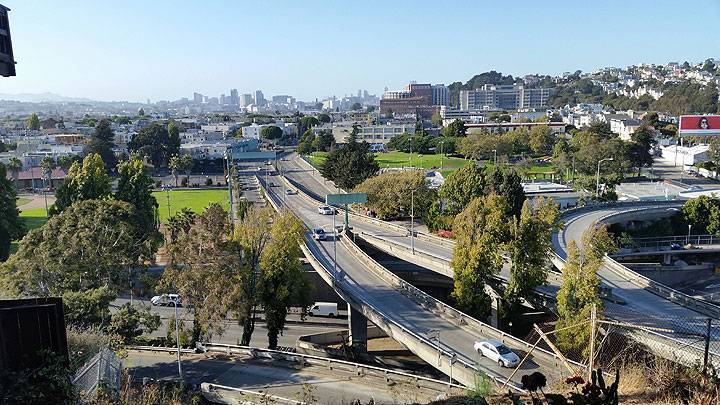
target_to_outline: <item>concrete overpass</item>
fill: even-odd
[[[491,327],[438,301],[404,281],[380,265],[358,248],[349,236],[343,235],[338,240],[314,241],[308,232],[303,249],[310,262],[348,303],[351,307],[350,315],[351,343],[357,347],[363,347],[368,319],[428,363],[447,375],[453,373],[454,379],[467,386],[474,386],[477,371],[503,382],[513,371],[500,367],[487,359],[479,357],[473,349],[473,344],[476,340],[497,339],[502,341],[521,355],[530,349],[530,344]],[[302,194],[287,196],[280,187],[265,187],[270,203],[278,210],[289,209],[309,228],[320,227],[328,230],[333,228],[333,216],[318,215],[317,210],[318,202]],[[520,376],[539,370],[546,374],[550,380],[559,380],[570,374],[564,368],[560,359],[546,351],[535,349],[528,364],[511,381],[518,387]],[[275,173],[270,173],[267,177],[269,183],[281,184],[282,178]],[[263,183],[266,177],[261,175],[258,180]]]
[[[688,320],[701,330],[705,315],[720,320],[720,307],[706,301],[699,300],[643,277],[610,258],[606,258],[606,263],[598,273],[603,285],[612,288],[614,299],[606,304],[606,316],[621,321],[636,322],[639,314],[647,314],[646,325],[662,328],[674,328],[667,319],[671,318]],[[452,257],[453,242],[417,232],[412,253],[409,231],[404,227],[356,214],[351,221],[359,236],[379,249],[442,274],[452,276],[449,262]],[[560,270],[564,265],[567,243],[573,239],[581,247],[581,237],[584,231],[598,222],[609,224],[630,221],[647,221],[674,214],[683,203],[675,201],[662,203],[618,204],[614,206],[586,207],[565,212],[562,217],[566,227],[552,236],[555,253],[551,260]],[[292,158],[282,162],[283,174],[296,185],[309,190],[318,196],[333,191],[334,185],[326,181],[305,162],[297,158]],[[558,273],[551,273],[546,286],[541,287],[541,292],[554,296],[562,281]],[[652,345],[656,347],[677,347],[674,338],[654,334]],[[702,348],[693,342],[693,346],[684,348],[694,360],[702,360]],[[506,265],[499,276],[507,278],[510,270]],[[713,339],[720,340],[720,328],[712,332]],[[714,361],[720,361],[720,354],[713,354]],[[665,340],[666,346],[656,343]]]

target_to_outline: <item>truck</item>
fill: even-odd
[[[335,317],[338,313],[338,307],[337,303],[329,302],[315,302],[310,308],[308,312],[309,316],[322,316]]]

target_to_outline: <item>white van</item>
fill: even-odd
[[[324,316],[333,317],[338,314],[338,308],[337,303],[327,302],[315,302],[313,306],[312,305],[307,313],[311,316]]]

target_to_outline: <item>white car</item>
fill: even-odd
[[[158,295],[152,297],[150,301],[153,306],[174,306],[176,302],[179,308],[182,306],[181,297],[177,294],[164,294]]]
[[[318,240],[324,240],[326,239],[326,235],[325,231],[321,228],[314,228],[312,231],[312,233],[313,239]]]
[[[336,212],[335,211],[332,207],[326,206],[319,206],[318,209],[318,213],[322,215],[332,215]]]
[[[474,343],[474,348],[479,354],[492,360],[502,367],[516,367],[520,360],[519,357],[507,347],[497,340],[489,340],[485,341],[478,341]]]

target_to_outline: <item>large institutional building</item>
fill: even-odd
[[[547,107],[549,98],[554,94],[555,89],[551,88],[535,88],[529,89],[519,85],[494,85],[486,84],[482,88],[473,90],[461,90],[459,94],[459,102],[461,110],[512,110],[535,109],[543,108]]]
[[[437,85],[410,83],[404,91],[386,91],[380,101],[380,112],[384,114],[391,113],[398,115],[415,114],[427,118],[431,117],[433,113],[439,111],[439,107],[449,105],[449,92],[447,87],[443,84],[435,84]]]

